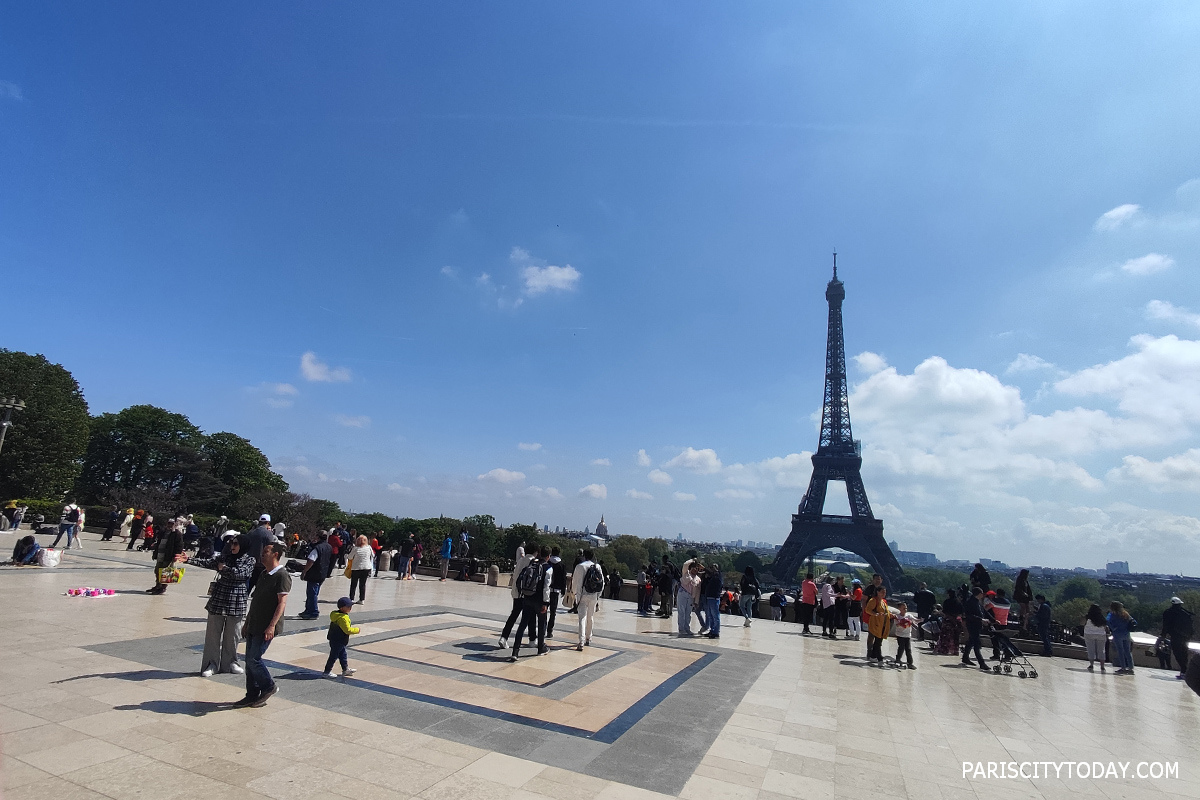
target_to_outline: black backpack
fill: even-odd
[[[72,507],[68,512],[66,518],[68,523],[78,523],[79,519],[79,511],[78,507]]]
[[[596,594],[603,590],[604,582],[603,574],[598,565],[593,563],[588,566],[583,578],[582,587],[584,592],[590,594]]]
[[[564,592],[566,587],[566,572],[561,561],[549,564],[552,569],[551,586],[552,591],[560,592]]]
[[[532,597],[537,594],[543,576],[541,565],[536,561],[532,561],[524,567],[518,575],[516,583],[518,594],[522,597]]]

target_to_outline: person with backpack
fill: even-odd
[[[348,665],[347,646],[351,635],[360,634],[360,628],[352,624],[349,615],[354,603],[351,597],[347,596],[339,599],[337,603],[337,609],[331,612],[330,617],[331,622],[327,634],[327,639],[330,644],[330,651],[322,677],[335,678],[333,668],[336,661],[342,667],[341,677],[346,678],[355,674],[356,670]]]
[[[549,559],[549,564],[552,570],[551,589],[548,605],[548,617],[546,628],[545,638],[552,639],[558,606],[566,589],[566,571],[562,564],[560,547],[553,545]]]
[[[1179,669],[1178,679],[1185,679],[1189,657],[1189,644],[1194,632],[1193,615],[1184,605],[1182,600],[1178,597],[1171,597],[1170,606],[1164,612],[1162,618],[1162,635],[1170,638],[1170,645]]]
[[[604,575],[599,565],[594,560],[594,552],[586,548],[583,552],[583,559],[575,569],[572,578],[573,591],[577,599],[577,609],[579,617],[579,639],[576,650],[581,652],[584,646],[590,645],[594,618],[605,584]]]
[[[71,498],[63,509],[59,525],[59,532],[51,546],[52,549],[57,548],[62,537],[66,534],[67,540],[66,549],[71,549],[73,541],[78,539],[78,527],[81,516],[81,510]]]
[[[517,587],[518,578],[531,559],[525,552],[524,541],[517,546],[514,558],[514,569],[510,581],[510,593],[512,600],[512,608],[504,626],[498,641],[498,649],[509,649],[508,639],[522,612],[523,602]]]
[[[305,564],[300,576],[306,584],[306,603],[303,612],[297,616],[301,619],[311,620],[319,618],[318,601],[320,589],[327,577],[333,560],[332,548],[329,542],[329,533],[320,531],[311,538],[312,545],[308,553]]]
[[[781,587],[776,587],[769,600],[771,611],[771,616],[773,621],[780,621],[783,616],[783,611],[786,607],[788,600]]]
[[[548,652],[545,642],[545,621],[550,601],[553,569],[549,563],[550,549],[544,545],[538,553],[529,559],[526,565],[517,576],[516,587],[522,603],[520,624],[518,625],[509,662],[514,662],[518,660],[523,634],[528,631],[530,642],[537,640],[537,653],[542,656]]]

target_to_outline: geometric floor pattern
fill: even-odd
[[[1086,672],[1083,661],[1038,659],[1038,680],[979,673],[916,646],[917,671],[882,670],[864,665],[865,643],[800,636],[794,624],[757,620],[749,629],[727,616],[720,641],[676,639],[671,621],[636,616],[632,604],[605,600],[597,615],[592,647],[573,651],[575,616],[561,613],[549,656],[525,651],[515,665],[492,646],[512,602],[506,589],[432,580],[370,580],[366,600],[351,616],[364,632],[352,640],[353,679],[323,679],[326,622],[297,621],[304,595],[294,589],[285,631],[266,652],[282,691],[263,709],[229,709],[245,690],[241,676],[199,677],[207,572],[190,568],[182,584],[157,597],[142,592],[153,580],[150,558],[86,534],[84,551],[70,551],[58,569],[0,567],[0,642],[0,755],[4,800],[114,800],[191,798],[393,800],[772,800],[815,798],[1025,800],[1069,798],[1200,799],[1200,699],[1166,671],[1139,668],[1133,678]],[[964,775],[963,763],[981,762],[1178,762],[1179,776],[1159,779],[1052,777],[1001,779]],[[105,599],[68,598],[68,587],[113,587],[119,594]],[[349,583],[338,574],[321,593],[324,616]],[[0,533],[0,549],[13,547],[11,534]]]

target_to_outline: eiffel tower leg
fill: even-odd
[[[792,531],[772,566],[772,573],[783,583],[793,582],[804,560],[820,550],[835,547],[857,554],[882,576],[887,587],[891,589],[896,579],[904,572],[884,539],[882,520],[852,520],[845,518],[838,522],[796,515],[793,519]]]

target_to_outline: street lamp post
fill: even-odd
[[[7,431],[12,425],[12,415],[13,411],[22,411],[26,408],[24,401],[18,399],[15,397],[0,398],[0,407],[5,411],[4,418],[0,423],[0,451],[2,448]]]

